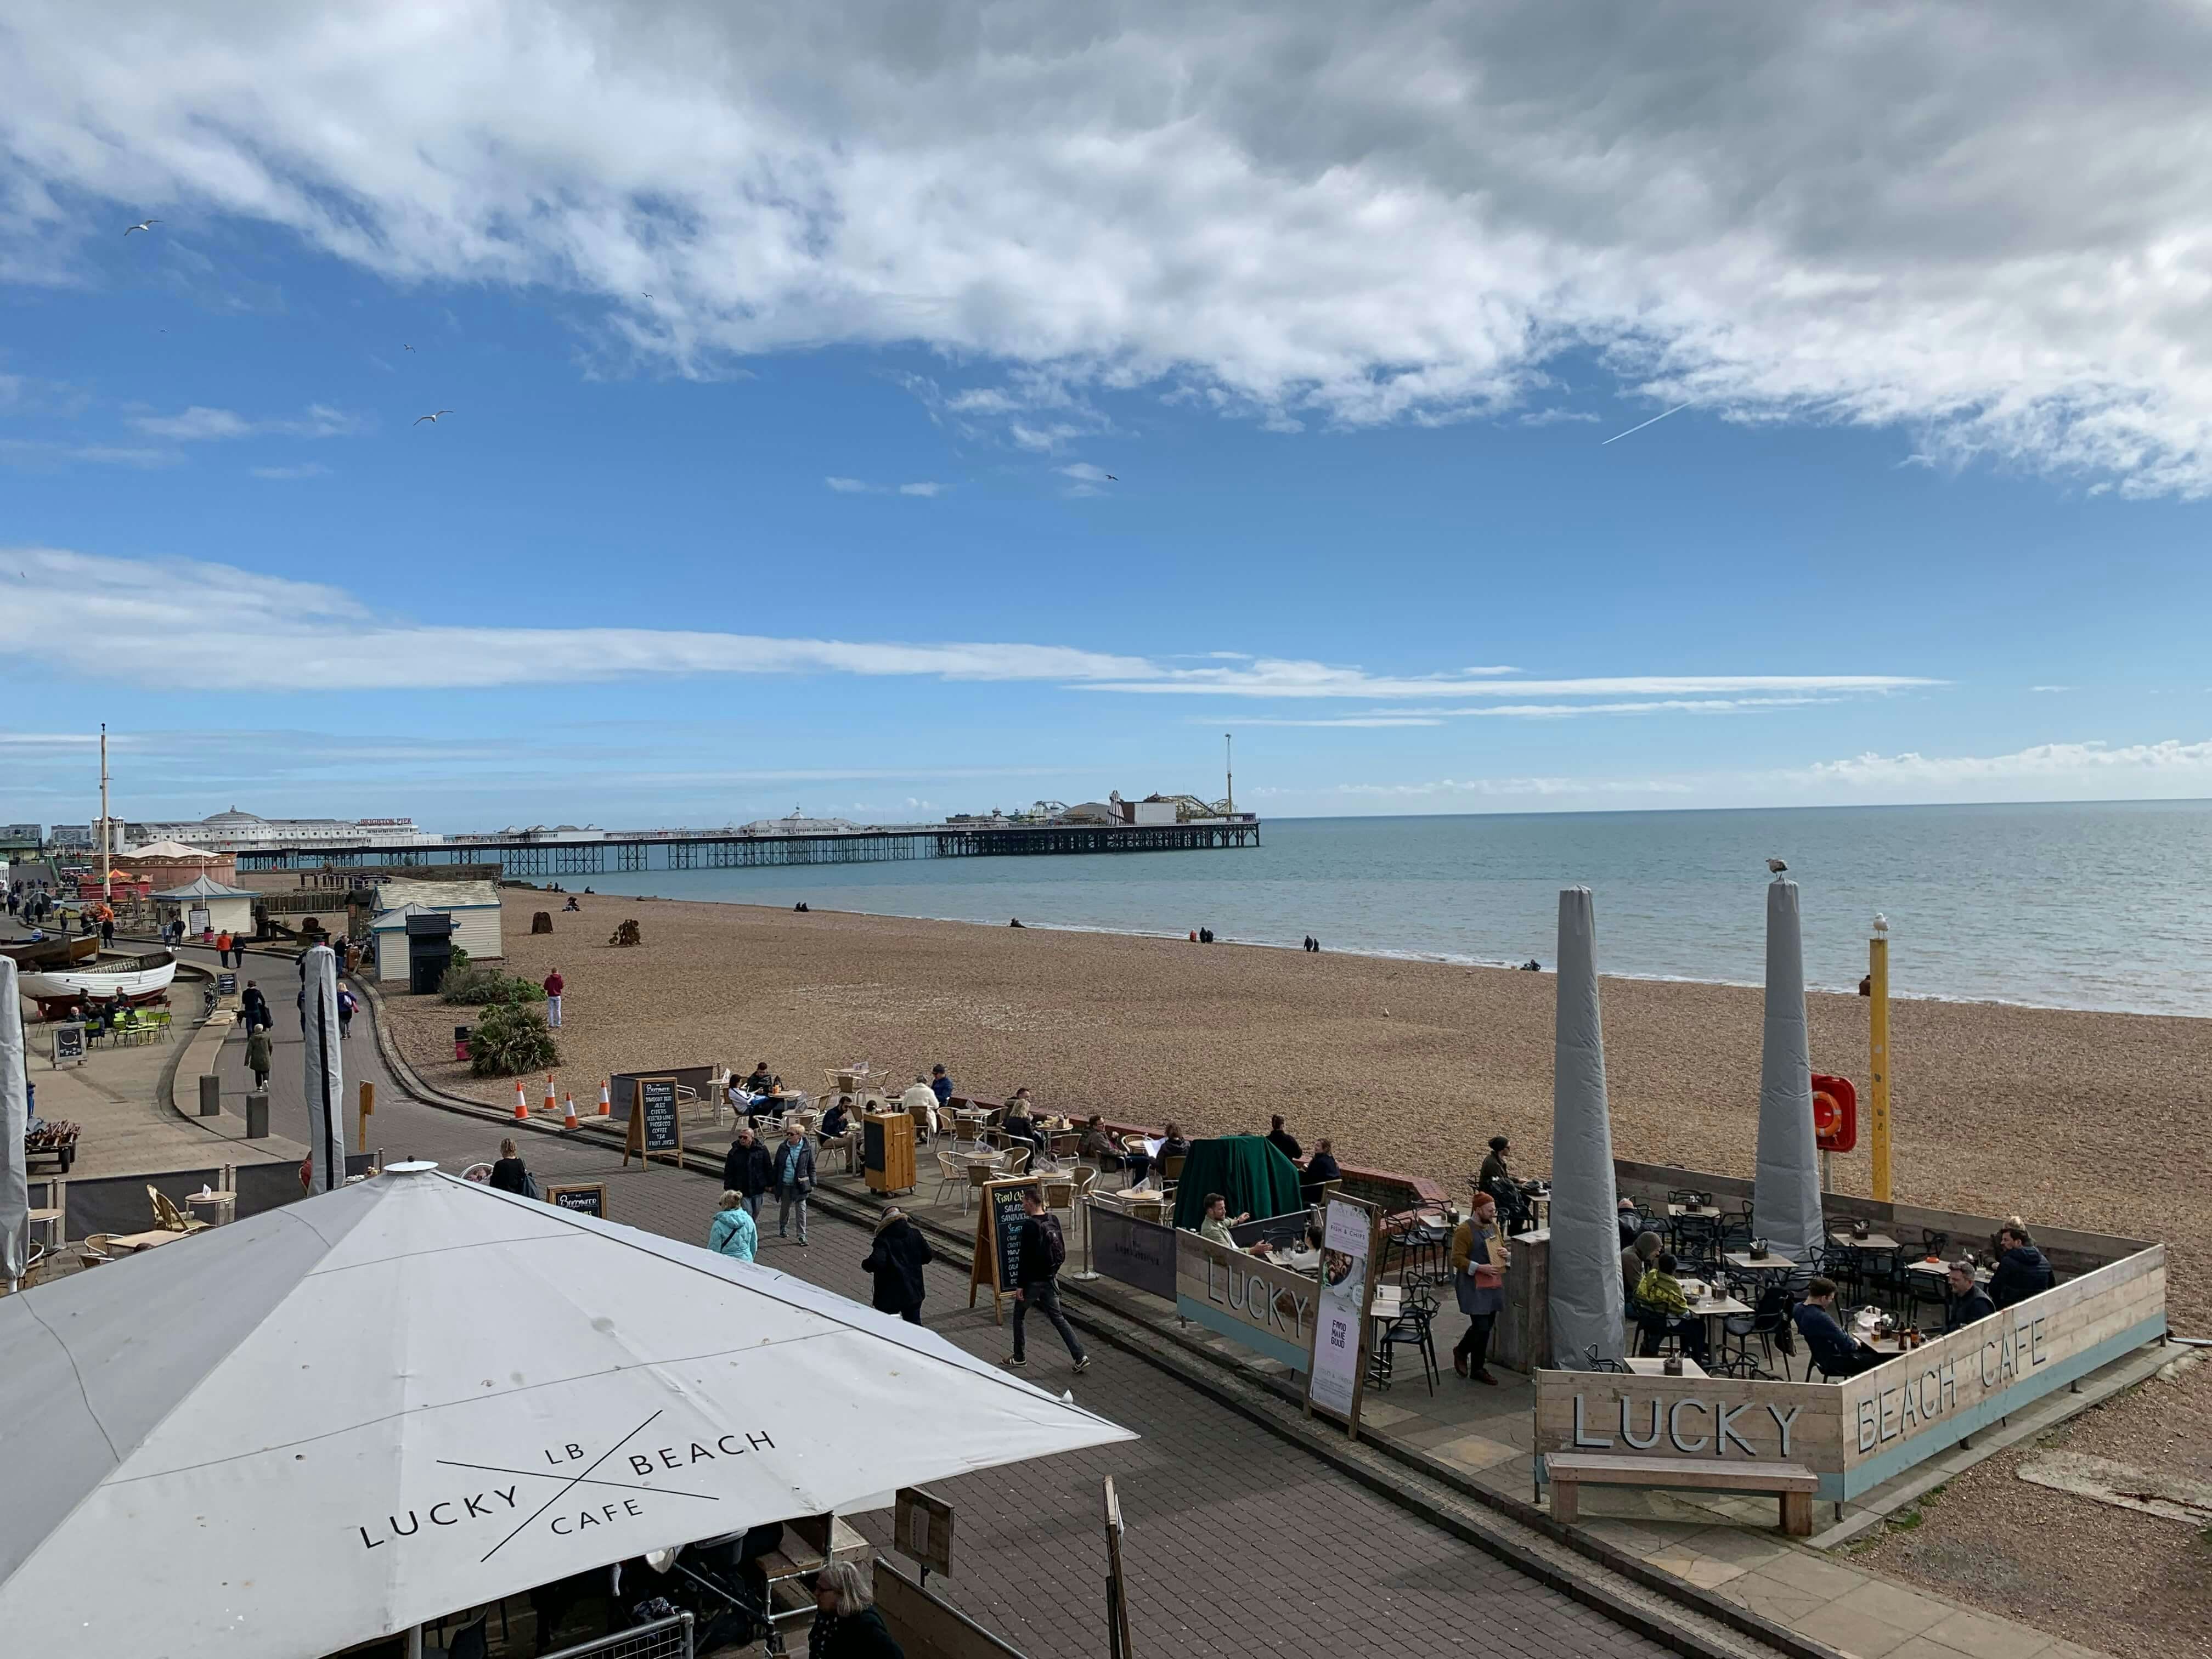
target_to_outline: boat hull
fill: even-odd
[[[175,975],[176,962],[173,953],[162,952],[156,957],[146,957],[105,963],[96,960],[79,967],[20,974],[20,994],[38,1003],[51,1018],[54,1008],[76,1003],[100,1004],[118,995],[132,1006],[164,997]]]

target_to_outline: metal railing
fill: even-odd
[[[681,1613],[556,1651],[545,1659],[694,1659],[694,1615],[687,1610]]]

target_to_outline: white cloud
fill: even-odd
[[[933,498],[943,493],[946,486],[940,483],[930,481],[903,483],[898,486],[896,493],[902,495],[927,498]]]
[[[228,440],[255,435],[273,435],[323,438],[358,434],[369,428],[366,419],[323,404],[312,404],[299,416],[252,420],[228,410],[193,405],[173,416],[134,416],[130,423],[149,435],[182,442]]]
[[[27,469],[44,469],[73,462],[125,466],[145,471],[177,465],[183,459],[177,452],[149,447],[94,444],[70,444],[53,441],[7,439],[0,441],[0,463]]]
[[[301,480],[328,476],[331,469],[319,463],[310,462],[292,465],[264,466],[248,469],[252,477],[263,480],[281,481]]]
[[[2078,687],[2059,684],[2040,684],[2032,686],[2030,690],[2032,693],[2051,694],[2067,693],[2077,690]]]
[[[2212,790],[2212,741],[2187,742],[2171,740],[2113,746],[2101,741],[2044,744],[1996,756],[1929,756],[1911,752],[1887,756],[1872,753],[1815,764],[1797,775],[1813,784],[1841,784],[1856,790],[1889,793],[1967,789],[1984,785],[2055,785],[2069,791],[2078,788],[2166,794],[2179,789]]]
[[[1001,407],[969,410],[1047,454],[1097,428],[1086,394],[1147,387],[1273,425],[1440,417],[1504,408],[1553,390],[1544,367],[1563,349],[1588,349],[1644,404],[1899,428],[1913,454],[2077,473],[2141,494],[2212,488],[2212,151],[2199,143],[2208,25],[2194,5],[1852,8],[1396,3],[1376,9],[1140,0],[1110,9],[665,3],[651,21],[586,0],[486,0],[458,7],[199,6],[114,0],[88,30],[82,4],[24,0],[13,7],[1,121],[0,276],[75,281],[120,213],[164,208],[183,242],[194,219],[229,213],[290,228],[313,246],[395,279],[546,287],[605,301],[605,355],[725,373],[732,356],[822,344],[921,343],[1006,385]]]
[[[1455,676],[1401,677],[1370,675],[1363,670],[1304,660],[1261,658],[1246,668],[1176,668],[1136,683],[1098,682],[1084,686],[1088,690],[1163,695],[1212,695],[1243,697],[1381,699],[1538,696],[1668,696],[1759,692],[1804,695],[1887,692],[1941,685],[1939,679],[1894,675],[1807,675],[1618,676],[1545,679],[1498,678],[1510,671],[1476,668]],[[1523,706],[1511,711],[1524,716],[1582,711]]]
[[[930,498],[940,495],[948,486],[934,481],[921,481],[895,485],[881,484],[850,477],[831,476],[824,478],[825,484],[834,492],[844,494],[894,494],[913,497]]]
[[[1553,720],[1592,715],[1638,715],[1666,713],[1705,714],[1740,713],[1836,702],[1838,696],[1786,696],[1693,699],[1668,698],[1632,702],[1503,705],[1471,708],[1401,710],[1388,715],[1348,716],[1323,719],[1237,718],[1238,726],[1338,727],[1435,726],[1452,719],[1482,718]],[[1188,723],[1217,724],[1212,719]]]
[[[1056,469],[1061,475],[1082,483],[1095,483],[1113,481],[1114,475],[1109,474],[1103,468],[1091,463],[1074,463]]]
[[[830,476],[824,478],[825,484],[834,492],[854,494],[869,492],[871,486],[863,480],[846,477]]]

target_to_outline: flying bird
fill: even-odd
[[[156,219],[149,219],[129,227],[123,234],[126,238],[128,234],[139,231],[149,231],[152,227],[162,222]]]
[[[1787,872],[1788,866],[1784,861],[1778,858],[1770,857],[1766,861],[1766,867],[1778,878]]]
[[[411,344],[403,343],[403,349],[406,351],[411,352],[416,349]]]
[[[455,411],[442,409],[435,412],[421,416],[413,423],[419,424],[426,422],[435,423],[441,416]]]
[[[1105,477],[1106,481],[1118,481],[1116,475],[1107,474]]]
[[[1678,404],[1641,423],[1602,441],[1600,447],[1604,447],[1641,430],[1689,406],[1687,403]]]

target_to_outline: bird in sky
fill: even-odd
[[[1778,858],[1770,857],[1766,861],[1767,868],[1778,878],[1785,872],[1789,867],[1784,861]]]
[[[131,234],[140,231],[149,231],[152,227],[161,222],[157,219],[149,219],[129,227],[123,234],[126,236]]]
[[[403,343],[403,349],[406,351],[411,352],[416,349],[411,344]]]
[[[427,422],[435,423],[442,415],[455,412],[450,410],[442,409],[439,410],[417,418],[414,424],[419,424]]]
[[[1118,481],[1116,475],[1107,474],[1105,476],[1106,481]]]

